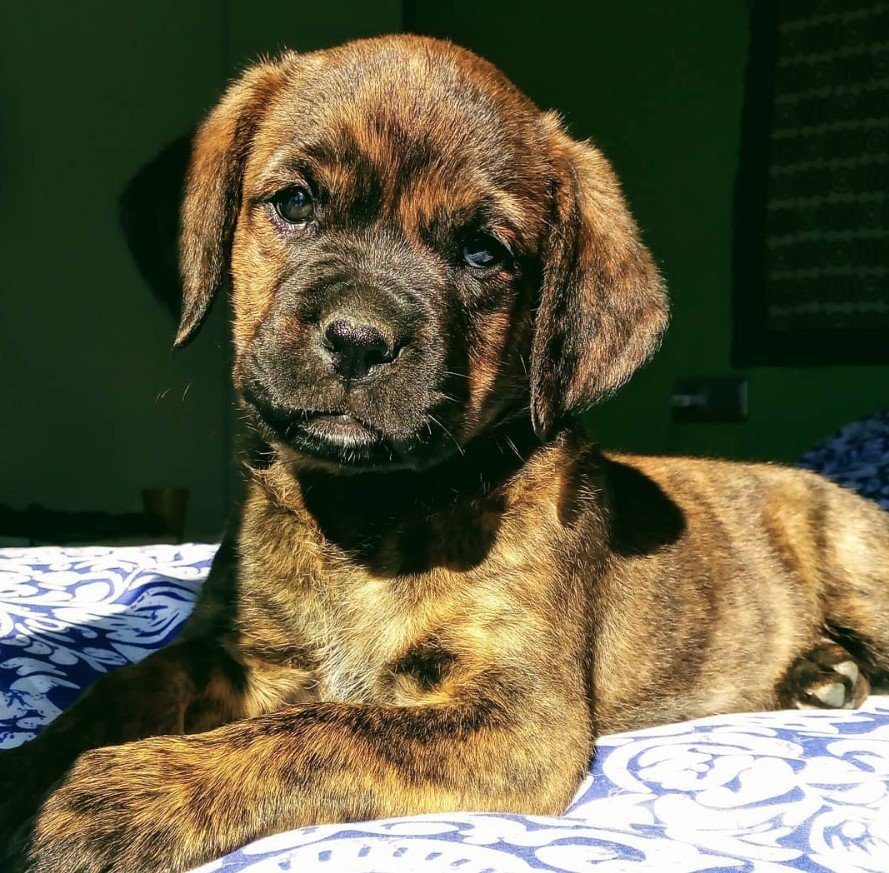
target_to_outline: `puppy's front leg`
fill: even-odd
[[[113,671],[100,679],[34,739],[17,748],[0,751],[0,865],[4,847],[21,822],[33,815],[47,790],[60,781],[81,753],[96,748],[119,744],[158,735],[202,732],[243,717],[244,669],[227,651],[222,638],[234,583],[235,556],[232,537],[227,537],[218,552],[187,630],[175,642],[139,662]]]
[[[493,810],[557,813],[565,808],[587,768],[592,746],[586,707],[566,705],[565,699],[519,696],[514,688],[500,685],[447,702],[409,706],[337,703],[305,704],[239,722],[197,736],[156,738],[82,755],[64,783],[50,795],[31,828],[18,859],[19,869],[35,872],[120,870],[135,873],[184,870],[222,855],[255,838],[291,828],[316,824],[452,810]]]
[[[160,650],[139,663],[127,666],[104,677],[82,695],[78,701],[44,729],[35,739],[17,748],[0,752],[0,856],[6,842],[20,823],[35,813],[43,796],[52,785],[62,778],[81,753],[91,749],[123,743],[152,736],[203,730],[221,725],[242,715],[237,672],[240,668],[221,648],[215,640],[196,637]]]

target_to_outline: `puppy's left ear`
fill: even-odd
[[[592,145],[571,140],[554,114],[543,117],[557,174],[552,231],[544,254],[543,277],[531,355],[531,411],[534,428],[543,440],[551,435],[565,415],[614,393],[656,351],[668,321],[668,303],[662,280],[629,212],[615,174],[603,155]]]
[[[180,271],[183,287],[182,310],[174,347],[182,347],[194,336],[204,319],[216,294],[226,279],[232,234],[240,207],[243,172],[251,143],[266,104],[282,80],[287,62],[296,55],[286,52],[279,61],[260,63],[250,68],[228,88],[221,100],[198,130],[193,142],[191,160],[187,176],[180,225]]]

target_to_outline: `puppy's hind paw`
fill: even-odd
[[[780,691],[782,705],[788,708],[809,709],[853,709],[859,707],[870,692],[870,683],[853,656],[841,646],[831,641],[824,641],[802,656],[792,665],[785,678]]]

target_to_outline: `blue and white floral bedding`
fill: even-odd
[[[817,471],[877,502],[885,509],[889,510],[889,408],[865,417],[848,424],[804,454],[799,465]]]
[[[889,697],[874,697],[860,711],[800,711],[723,716],[602,738],[591,771],[565,815],[557,818],[466,813],[307,828],[263,839],[199,869],[203,873],[286,871],[338,873],[517,873],[527,871],[621,873],[636,871],[889,871]],[[78,691],[112,668],[139,659],[173,639],[188,614],[217,547],[206,545],[125,548],[49,548],[0,550],[0,748],[16,746],[32,737],[78,695]],[[889,505],[889,413],[848,427],[806,457],[805,462]]]
[[[328,873],[426,871],[509,873],[521,871],[697,871],[730,870],[889,871],[889,698],[874,697],[858,712],[793,712],[724,716],[603,738],[592,770],[565,816],[555,818],[467,813],[301,829],[261,840],[201,869],[208,871],[324,871]],[[115,666],[140,659],[172,638],[188,614],[215,550],[213,545],[131,547],[10,549],[0,552],[0,747],[12,747],[30,738],[74,699],[80,689]]]

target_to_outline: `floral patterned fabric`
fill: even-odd
[[[783,712],[722,716],[602,738],[591,771],[566,814],[558,818],[464,813],[306,828],[263,839],[200,868],[200,872],[323,871],[330,873],[393,873],[455,871],[470,873],[666,871],[889,871],[889,697],[871,697],[859,711]],[[80,690],[114,667],[137,660],[172,640],[187,616],[217,548],[208,544],[127,548],[45,548],[0,550],[0,748],[10,748],[30,739],[76,697]],[[889,499],[889,413],[852,425],[806,456],[804,462],[879,500]]]
[[[800,465],[821,473],[877,502],[885,509],[889,510],[889,410],[885,410],[849,424],[805,454],[800,461]]]
[[[137,661],[169,642],[177,633],[190,612],[217,547],[213,545],[188,545],[117,548],[52,548],[0,549],[0,749],[15,746],[30,739],[74,700],[82,689],[112,668]]]

